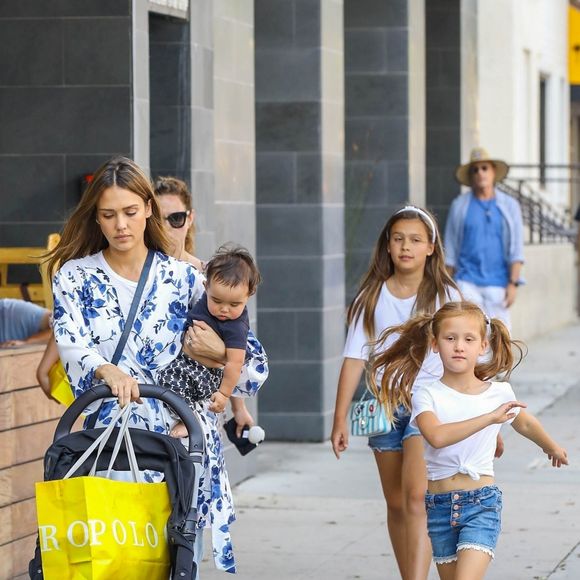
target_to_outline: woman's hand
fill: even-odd
[[[345,451],[348,447],[349,437],[349,432],[347,427],[346,420],[341,420],[334,423],[331,435],[331,440],[333,451],[338,460],[340,458],[340,454]]]
[[[110,364],[106,364],[97,368],[95,372],[95,377],[102,380],[111,390],[112,395],[118,398],[120,406],[123,407],[131,402],[143,403],[141,402],[138,384],[134,378],[122,371],[116,365]]]
[[[216,361],[225,364],[226,360],[226,350],[225,345],[217,333],[206,323],[202,321],[193,321],[192,326],[187,330],[185,338],[183,342],[183,349],[186,354],[192,358],[201,357],[208,358]]]
[[[246,426],[253,426],[255,422],[252,416],[246,407],[244,399],[239,397],[232,397],[230,400],[234,419],[236,423],[236,436],[241,438],[243,427]]]
[[[517,415],[512,410],[517,407],[524,408],[528,406],[526,404],[518,401],[511,401],[501,405],[495,410],[489,414],[490,424],[502,424],[512,419]]]
[[[548,456],[552,463],[552,466],[560,468],[563,465],[568,465],[568,460],[567,453],[565,449],[558,446],[553,447],[555,448],[548,449],[544,449],[544,451]]]

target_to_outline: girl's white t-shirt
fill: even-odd
[[[385,282],[381,289],[374,312],[375,331],[378,338],[385,329],[405,323],[413,316],[413,310],[416,300],[416,296],[403,299],[393,296],[388,289]],[[364,311],[354,323],[349,326],[343,357],[368,361],[370,352],[369,340],[365,333],[363,325]],[[439,355],[430,350],[417,376],[413,389],[425,384],[429,384],[443,376],[443,368]],[[392,334],[386,343],[382,346],[382,350],[386,350],[398,338],[399,334]],[[450,300],[460,300],[459,293],[453,289],[449,289]],[[439,308],[439,301],[435,307]]]
[[[510,384],[506,382],[492,382],[484,392],[474,395],[465,394],[445,385],[439,380],[429,385],[416,389],[412,396],[412,411],[410,423],[417,428],[416,417],[427,411],[433,412],[442,424],[451,423],[467,420],[490,412],[507,402],[517,400]],[[498,435],[502,424],[493,424],[459,442],[440,449],[433,448],[424,440],[426,462],[429,480],[441,480],[460,473],[469,475],[473,480],[479,480],[481,475],[494,476],[493,463]],[[520,409],[515,407],[512,411],[517,415]]]

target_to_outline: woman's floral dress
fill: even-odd
[[[66,262],[54,278],[54,331],[61,358],[76,397],[92,385],[96,368],[110,362],[126,322],[124,315],[133,297],[137,284],[121,278],[110,269],[101,252],[94,255]],[[118,366],[141,383],[155,384],[156,371],[174,359],[179,352],[188,309],[203,294],[203,277],[190,265],[156,252],[133,326]],[[230,572],[236,572],[229,526],[235,519],[231,493],[225,465],[217,415],[200,405],[198,414],[206,437],[205,471],[200,483],[198,503],[200,518],[199,529],[211,525],[214,558],[217,568]],[[267,358],[259,342],[249,333],[245,370],[233,394],[240,396],[253,396],[268,376]],[[143,399],[143,405],[134,404],[131,417],[134,426],[167,434],[175,422],[163,403],[154,399]],[[101,403],[96,427],[109,423],[117,406],[116,398],[93,403],[94,411]],[[152,481],[162,477],[154,472],[146,472],[146,477]]]

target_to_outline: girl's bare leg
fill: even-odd
[[[387,505],[387,528],[402,579],[406,577],[407,547],[405,516],[403,507],[402,478],[403,454],[399,452],[387,451],[381,452],[375,451],[374,454],[380,476],[383,492]]]
[[[490,562],[491,562],[491,556],[480,550],[468,549],[463,550],[459,550],[457,554],[458,556],[457,565],[455,573],[455,580],[482,580],[484,577]]]
[[[456,560],[455,562],[443,564],[437,564],[437,571],[441,580],[455,580],[455,576],[457,564]]]
[[[403,458],[402,481],[403,504],[407,539],[407,559],[405,580],[426,580],[428,576],[432,553],[430,540],[427,531],[427,519],[425,507],[425,495],[427,488],[427,475],[425,463],[423,457],[423,439],[419,436],[413,436],[403,441]]]

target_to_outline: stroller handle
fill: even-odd
[[[157,399],[162,401],[174,410],[187,429],[189,437],[189,453],[196,452],[203,452],[204,436],[200,425],[195,416],[186,403],[179,395],[166,388],[155,385],[139,384],[140,397]],[[60,419],[55,431],[53,442],[69,434],[75,422],[87,406],[98,400],[112,397],[110,388],[104,384],[92,386],[88,389],[70,405]]]

